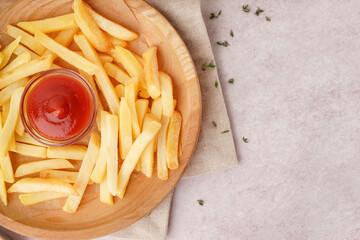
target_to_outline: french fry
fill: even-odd
[[[66,47],[72,42],[73,38],[73,37],[79,30],[77,27],[76,28],[64,30],[59,33],[55,38],[54,41],[58,43],[64,47]],[[53,52],[48,49],[44,52],[43,56],[44,55],[50,55],[54,61],[58,56]]]
[[[113,57],[112,57],[109,55],[103,54],[99,54],[99,58],[102,63],[104,64],[108,62],[112,62],[113,61]]]
[[[149,94],[153,99],[157,99],[160,95],[161,94],[159,78],[158,66],[157,55],[157,48],[155,47],[150,47],[143,53],[144,65],[145,78],[146,82],[147,90]]]
[[[141,171],[143,172],[146,177],[150,178],[152,177],[154,161],[154,155],[155,141],[156,135],[149,143],[144,150],[142,154],[140,159],[141,165]],[[158,121],[157,117],[151,113],[147,113],[145,116],[143,125],[143,129],[147,128],[151,122],[152,121]]]
[[[138,99],[137,101],[136,99],[135,105],[137,116],[138,121],[140,129],[144,128],[143,127],[143,123],[145,115],[147,112],[148,107],[149,103],[149,101],[145,99]]]
[[[31,61],[31,55],[28,50],[28,52],[24,52],[19,55],[10,63],[2,69],[1,68],[0,75],[1,75],[12,70],[13,69],[23,64]]]
[[[2,171],[4,177],[4,181],[9,183],[13,183],[15,181],[14,176],[13,170],[10,157],[8,152],[7,152],[2,162],[1,163],[1,169],[7,169]]]
[[[108,184],[108,180],[107,176],[105,176],[103,181],[101,182],[100,187],[100,201],[109,205],[113,205],[113,197],[111,193],[110,192]]]
[[[7,200],[7,196],[6,187],[3,174],[1,170],[0,172],[0,197],[5,206],[7,206],[8,202]]]
[[[145,77],[144,70],[140,64],[131,52],[128,50],[119,46],[115,46],[115,47],[117,58],[124,67],[131,77],[137,77],[139,82],[139,86],[146,89],[147,87],[145,80]]]
[[[95,74],[96,79],[95,77],[97,83],[105,98],[108,104],[110,109],[113,114],[117,114],[119,110],[119,99],[112,84],[105,71],[99,58],[97,53],[96,52],[92,47],[84,36],[85,35],[78,34],[74,36],[74,40],[80,48],[84,54],[86,58],[93,62],[94,63],[99,67],[99,71]]]
[[[80,203],[86,188],[89,181],[91,172],[94,166],[99,153],[100,143],[100,137],[97,133],[92,133],[86,154],[79,171],[79,173],[74,185],[75,190],[79,193],[79,196],[69,196],[63,208],[64,211],[72,213],[76,211]]]
[[[38,192],[34,193],[30,193],[20,194],[19,197],[20,200],[23,205],[32,205],[36,204],[40,202],[56,199],[68,196],[68,194],[61,193],[57,192]]]
[[[106,117],[109,113],[105,111],[101,111],[101,143],[99,152],[97,160],[94,168],[91,174],[91,178],[95,183],[99,183],[103,182],[106,172],[107,168],[108,148],[107,149],[108,143],[108,139],[109,139],[107,135],[108,133],[106,121]]]
[[[18,45],[16,49],[15,49],[13,53],[19,56],[21,54],[25,52],[29,53],[31,55],[31,59],[33,60],[39,58],[39,55],[38,55],[32,51],[30,50],[29,50],[23,46],[22,45]]]
[[[10,101],[11,95],[12,93],[16,88],[23,87],[26,85],[29,79],[27,78],[23,78],[9,85],[0,91],[0,106],[2,106],[6,103]]]
[[[48,159],[50,160],[45,160],[39,161],[29,162],[22,164],[16,169],[15,173],[15,177],[20,177],[38,172],[45,170],[52,169],[54,169],[74,168],[74,167],[68,160],[64,159]]]
[[[115,88],[116,91],[118,96],[119,96],[120,99],[124,97],[125,97],[125,86],[121,84],[118,84]]]
[[[72,65],[88,73],[89,74],[94,75],[99,69],[100,68],[85,58],[79,55],[58,43],[54,40],[49,37],[45,34],[37,31],[36,33],[35,31],[35,37],[41,44],[67,62]]]
[[[6,47],[1,51],[1,56],[2,54],[3,58],[0,64],[0,69],[1,69],[7,64],[10,59],[12,54],[16,48],[18,46],[21,39],[21,36],[18,36],[17,38]]]
[[[104,32],[105,35],[109,40],[112,44],[113,46],[117,46],[117,45],[122,47],[126,47],[128,45],[126,41],[119,39],[115,37],[114,37],[106,32]]]
[[[0,64],[1,64],[4,58],[3,54],[0,52]]]
[[[58,31],[75,28],[77,27],[74,16],[74,13],[69,13],[71,14],[67,14],[55,17],[34,21],[21,22],[17,23],[17,26],[33,34],[34,34],[36,30],[46,33]]]
[[[110,50],[112,46],[111,42],[110,42],[99,28],[97,24],[89,12],[82,0],[74,0],[72,5],[74,12],[75,16],[75,20],[77,24],[86,37],[98,51],[103,52],[109,51]]]
[[[108,188],[111,194],[114,196],[116,195],[117,182],[118,164],[118,131],[119,123],[117,115],[109,114],[107,116],[106,114],[107,135],[106,133],[107,139],[107,155],[108,153],[107,162],[107,178]]]
[[[10,101],[8,101],[4,103],[2,107],[2,125],[3,127],[8,116],[10,108]]]
[[[144,60],[143,60],[142,56],[139,55],[133,52],[131,52],[134,57],[135,57],[142,67],[144,67]]]
[[[129,151],[132,145],[133,139],[132,141],[131,113],[129,107],[125,98],[123,97],[120,102],[119,121],[119,146],[121,159],[125,159],[125,158]]]
[[[132,127],[133,137],[136,138],[139,136],[140,132],[140,127],[138,122],[135,104],[136,98],[135,91],[136,93],[136,83],[133,81],[128,81],[125,86],[125,98],[129,107],[131,115]]]
[[[32,145],[21,143],[16,142],[16,148],[9,147],[9,151],[15,152],[21,155],[33,157],[41,158],[45,159],[47,157],[46,150],[47,150],[46,147],[44,147]]]
[[[131,41],[137,38],[138,38],[138,34],[118,24],[107,19],[96,12],[90,7],[86,4],[84,4],[94,20],[100,28],[114,37],[118,38],[119,39],[127,41]]]
[[[39,146],[45,147],[47,146],[43,144],[34,139],[29,133],[25,132],[24,135],[21,136],[17,134],[15,134],[15,141],[18,142],[28,144]]]
[[[162,101],[163,115],[167,117],[171,117],[174,111],[173,94],[173,90],[172,81],[169,75],[165,73],[160,71],[159,74],[160,83],[161,87],[161,97]]]
[[[70,146],[54,147],[49,146],[47,149],[47,157],[50,158],[62,158],[74,160],[83,160],[85,156],[87,149],[87,147],[80,145],[68,145]]]
[[[140,158],[140,157],[146,146],[155,136],[159,131],[161,127],[160,123],[156,121],[151,121],[149,124],[134,142],[122,165],[118,176],[117,195],[121,199],[123,198],[131,175],[136,165]]]
[[[104,108],[101,101],[96,85],[94,80],[93,76],[88,74],[80,69],[79,68],[79,73],[89,82],[95,93],[97,102],[97,112],[96,121],[98,128],[99,132],[101,129],[101,112]]]
[[[2,89],[10,84],[19,80],[34,74],[40,72],[50,69],[52,62],[51,58],[46,56],[45,56],[33,60],[27,63],[21,65],[6,73],[2,75],[0,75],[0,89]]]
[[[162,98],[159,98],[157,99],[152,102],[151,109],[151,113],[155,115],[158,121],[161,121],[161,118],[163,110],[162,102]]]
[[[178,161],[179,141],[180,130],[181,126],[182,118],[180,113],[174,110],[173,114],[170,119],[169,127],[167,136],[166,149],[166,159],[167,165],[169,169],[177,169],[179,165]]]
[[[78,172],[70,171],[59,170],[55,170],[49,169],[51,170],[42,170],[39,175],[40,178],[53,178],[62,180],[66,182],[73,183],[75,182],[78,177]]]
[[[158,178],[162,180],[167,180],[168,178],[168,171],[166,159],[166,141],[167,131],[169,123],[169,118],[163,115],[161,119],[161,129],[160,129],[157,141],[157,162]]]
[[[125,85],[125,83],[131,79],[129,75],[121,68],[114,64],[107,62],[104,64],[104,68],[107,74],[113,78],[120,83],[124,85]]]
[[[63,193],[69,195],[75,195],[77,196],[78,194],[75,189],[72,185],[64,181],[57,179],[32,178],[23,178],[18,181],[14,184],[8,189],[8,193],[19,192],[25,193],[42,192],[54,192]]]
[[[46,49],[31,35],[20,29],[11,25],[7,25],[7,26],[4,31],[5,33],[14,38],[21,36],[21,40],[19,41],[22,43],[27,47],[36,53],[36,54],[41,55],[45,52]]]
[[[146,89],[145,89],[141,87],[139,87],[138,96],[142,98],[145,98],[146,99],[150,97],[150,96]]]
[[[13,171],[11,162],[9,157],[6,157],[10,142],[13,136],[15,128],[16,123],[19,116],[19,112],[21,96],[23,92],[24,88],[16,88],[13,92],[10,103],[10,110],[4,126],[0,133],[0,164],[4,175],[5,181],[13,181]]]
[[[21,119],[19,118],[16,124],[15,128],[15,132],[19,135],[21,136],[24,135],[25,131],[25,128],[23,124]]]

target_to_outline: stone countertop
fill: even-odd
[[[360,239],[360,37],[360,3],[356,1],[268,1],[203,0],[202,10],[214,52],[217,69],[228,110],[238,153],[239,166],[235,169],[181,181],[176,189],[172,205],[168,240],[194,239]],[[210,13],[219,11],[223,13],[216,19],[209,19]],[[243,4],[248,4],[251,10],[248,14],[241,10]],[[215,42],[227,40],[229,47],[218,46]],[[257,7],[266,10],[258,16],[254,15]],[[204,200],[204,206],[199,206],[198,199]],[[227,83],[229,78],[234,78],[234,84]],[[243,142],[242,137],[248,138],[248,143]],[[228,33],[232,28],[234,37]],[[270,17],[271,21],[266,21],[265,16]]]
[[[181,181],[177,186],[172,205],[168,236],[168,240],[200,239],[360,239],[360,43],[360,3],[356,1],[335,0],[301,1],[263,1],[203,0],[202,10],[212,45],[221,84],[230,117],[240,163],[238,168]],[[216,19],[209,19],[210,13],[221,10],[222,14]],[[229,41],[229,47],[218,46],[215,41]],[[243,4],[248,4],[251,10],[248,14],[241,10]],[[266,10],[258,16],[254,15],[257,7]],[[197,203],[198,199],[204,200],[204,207]],[[234,78],[234,84],[227,83],[229,78]],[[243,137],[248,138],[248,143],[243,142]],[[271,17],[271,21],[266,21],[265,16]],[[228,33],[232,28],[234,37]],[[15,239],[26,239],[13,235]]]

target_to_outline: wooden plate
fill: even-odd
[[[97,11],[106,17],[140,33],[140,38],[129,45],[131,49],[139,54],[143,52],[147,45],[156,45],[159,50],[159,60],[160,68],[172,76],[174,84],[174,96],[178,100],[177,107],[183,117],[183,123],[181,131],[181,144],[180,168],[169,172],[169,179],[165,181],[158,180],[156,172],[152,178],[148,179],[142,174],[136,173],[132,176],[124,199],[114,198],[115,202],[112,207],[99,202],[99,188],[97,184],[89,185],[77,213],[71,214],[61,211],[65,199],[54,200],[30,206],[22,206],[16,194],[9,194],[9,203],[7,207],[1,205],[0,224],[11,230],[24,235],[36,238],[68,239],[91,238],[99,237],[116,231],[126,227],[138,220],[155,208],[171,191],[184,173],[197,142],[200,127],[201,109],[200,89],[195,67],[191,57],[185,45],[178,34],[168,21],[155,9],[141,0],[92,0],[87,2]],[[7,0],[1,4],[7,4],[6,9],[0,12],[0,29],[2,33],[7,24],[15,24],[20,21],[41,19],[71,12],[72,0],[22,0],[15,3],[11,0]],[[22,157],[14,155],[14,169],[24,161]],[[1,33],[0,42],[3,46],[12,39]]]

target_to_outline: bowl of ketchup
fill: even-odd
[[[89,83],[80,75],[74,71],[63,69],[53,69],[38,74],[32,78],[26,86],[22,96],[20,109],[21,119],[27,132],[38,141],[49,146],[62,146],[74,143],[84,137],[91,129],[95,121],[97,109],[96,97],[94,91]]]

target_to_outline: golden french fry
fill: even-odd
[[[23,205],[31,205],[36,204],[40,202],[51,200],[68,196],[68,194],[61,193],[57,192],[37,192],[33,193],[30,193],[20,194],[19,197],[20,200]]]
[[[158,178],[162,180],[167,180],[168,178],[168,171],[166,159],[166,139],[168,126],[169,122],[169,118],[163,115],[161,118],[161,129],[160,129],[157,141],[157,162]]]
[[[94,168],[91,174],[91,178],[95,183],[99,183],[103,182],[106,173],[107,165],[108,152],[107,150],[108,142],[108,137],[107,135],[108,133],[106,121],[106,117],[109,113],[105,111],[101,111],[101,143],[99,152],[97,160]]]
[[[107,62],[104,64],[104,68],[107,74],[113,78],[120,83],[124,85],[125,83],[131,79],[129,75],[121,68],[114,64]]]
[[[115,47],[117,58],[124,67],[131,77],[137,77],[139,82],[139,86],[146,89],[147,87],[145,80],[145,77],[144,70],[140,64],[131,52],[128,50],[119,46],[115,46]]]
[[[3,174],[1,170],[0,172],[0,197],[5,206],[7,206],[8,202],[7,200],[7,196],[6,187]]]
[[[103,181],[101,182],[100,187],[100,201],[109,205],[113,205],[113,197],[111,193],[110,192],[108,185],[108,180],[107,176],[105,176]]]
[[[85,156],[87,149],[87,147],[80,145],[69,145],[71,146],[53,147],[49,146],[47,150],[47,157],[50,158],[62,158],[76,160],[83,160]]]
[[[44,147],[32,145],[21,143],[16,142],[16,146],[15,148],[9,147],[9,151],[15,152],[21,155],[35,157],[41,158],[45,159],[47,157],[46,150],[47,150],[46,147]]]
[[[161,87],[161,97],[162,101],[163,115],[169,117],[171,117],[174,111],[175,105],[174,107],[173,96],[173,90],[172,81],[169,75],[165,73],[160,71],[159,74],[160,83]]]
[[[33,52],[34,51],[29,50],[23,46],[22,45],[18,45],[16,49],[15,49],[13,53],[19,56],[21,54],[25,52],[29,53],[31,57],[32,60],[35,59],[39,58],[40,56]]]
[[[2,69],[1,68],[0,75],[1,75],[12,70],[13,69],[23,64],[31,61],[31,54],[28,52],[23,52],[15,58],[15,59]]]
[[[98,51],[103,52],[109,51],[110,50],[112,46],[111,42],[110,42],[99,28],[97,24],[89,12],[84,3],[82,0],[74,0],[72,5],[74,12],[75,16],[75,20],[77,24],[86,37]]]
[[[45,170],[52,169],[54,169],[74,168],[74,167],[68,160],[64,159],[48,159],[50,160],[45,160],[32,162],[28,162],[20,165],[15,172],[15,177],[20,177],[38,172]]]
[[[10,101],[11,95],[12,93],[16,88],[23,87],[26,85],[29,79],[27,78],[23,78],[9,85],[0,91],[0,106],[1,106]]]
[[[149,101],[145,99],[138,99],[137,101],[136,99],[135,105],[137,116],[139,124],[140,129],[144,128],[143,127],[143,123],[145,115],[146,114],[148,109]]]
[[[54,40],[49,37],[45,34],[37,31],[36,33],[35,31],[35,37],[41,44],[67,62],[72,65],[88,73],[89,74],[94,75],[99,69],[100,68],[93,63],[58,43]]]
[[[0,64],[1,64],[4,58],[3,54],[0,52]]]
[[[126,41],[119,39],[111,35],[106,32],[104,32],[105,35],[109,40],[112,44],[113,46],[117,46],[117,45],[122,47],[126,47],[128,45]]]
[[[4,177],[4,181],[9,183],[13,183],[15,181],[14,176],[13,169],[10,157],[8,152],[7,152],[2,162],[1,163],[1,169],[5,169],[2,171]]]
[[[119,96],[120,99],[124,97],[125,97],[125,86],[121,84],[118,84],[115,88],[116,91],[118,96]]]
[[[46,49],[31,35],[20,29],[11,25],[7,25],[7,26],[4,31],[5,33],[14,38],[21,36],[21,40],[19,41],[22,43],[27,47],[36,53],[36,54],[41,55],[45,52]]]
[[[132,127],[133,137],[136,138],[139,136],[140,132],[140,128],[137,117],[136,109],[135,105],[136,97],[135,93],[137,88],[136,87],[136,82],[132,81],[128,81],[125,86],[125,98],[129,107],[131,115]]]
[[[13,181],[13,171],[11,163],[10,158],[6,157],[11,139],[14,133],[16,123],[19,116],[20,101],[24,88],[16,88],[13,92],[10,103],[10,111],[3,128],[0,133],[0,160],[1,168],[3,172],[5,180]],[[8,174],[8,177],[5,176],[5,173]]]
[[[109,55],[103,54],[99,54],[99,58],[102,63],[104,64],[108,62],[112,62],[113,61],[113,57],[112,57]]]
[[[117,192],[117,196],[122,199],[123,198],[131,175],[136,165],[140,158],[140,157],[146,146],[155,136],[159,131],[161,127],[160,123],[156,121],[151,121],[149,124],[134,142],[132,146],[121,167],[118,178]]]
[[[163,99],[159,98],[157,99],[152,102],[151,109],[151,113],[155,115],[158,121],[161,121],[162,112],[163,112],[162,100]]]
[[[140,163],[141,161],[141,170],[144,174],[146,177],[150,178],[152,177],[154,161],[154,155],[155,141],[156,135],[149,143],[144,150],[141,156]],[[143,125],[143,129],[147,128],[151,122],[152,121],[158,121],[157,117],[151,113],[147,113],[145,116]]]
[[[78,172],[70,171],[59,170],[55,170],[49,169],[51,170],[42,170],[39,175],[40,178],[53,178],[62,180],[70,183],[74,183],[76,180],[78,176]]]
[[[178,168],[179,165],[178,160],[179,142],[179,138],[181,126],[182,118],[180,113],[174,110],[173,114],[170,119],[169,127],[167,135],[166,150],[166,159],[167,165],[169,169],[174,169]]]
[[[2,107],[2,125],[3,127],[8,116],[10,108],[10,101],[8,101],[4,103]]]
[[[0,69],[1,69],[7,64],[10,59],[12,54],[16,48],[18,46],[21,39],[21,36],[18,36],[17,38],[6,47],[1,51],[1,56],[2,54],[3,58],[0,64]]]
[[[145,98],[146,99],[150,97],[150,96],[146,89],[145,89],[141,87],[139,87],[138,96],[142,98]]]
[[[157,55],[157,48],[155,47],[150,47],[143,53],[144,65],[145,78],[146,82],[147,90],[149,94],[153,99],[157,99],[160,95],[161,94],[159,78],[158,66]]]
[[[122,40],[129,41],[134,40],[134,39],[138,38],[138,34],[118,24],[107,19],[96,12],[90,7],[86,4],[84,4],[87,8],[92,17],[97,24],[100,28],[114,37],[115,37]]]
[[[144,67],[144,61],[142,57],[142,56],[139,55],[133,52],[132,53],[134,57],[135,57],[142,67]]]
[[[50,69],[52,62],[51,58],[46,56],[45,56],[33,60],[27,63],[21,65],[2,75],[0,75],[0,89],[4,88],[12,83],[29,76],[34,74],[40,72]]]
[[[23,124],[21,119],[19,117],[15,127],[15,132],[19,135],[21,136],[24,135],[25,131],[25,128]]]
[[[17,26],[33,34],[34,34],[36,30],[46,33],[58,31],[75,28],[77,27],[74,16],[74,13],[69,13],[71,14],[67,14],[55,17],[34,21],[21,22],[17,23]]]
[[[79,196],[69,196],[63,208],[64,211],[69,212],[75,212],[80,204],[81,200],[86,188],[89,181],[91,172],[95,164],[97,158],[99,154],[100,142],[100,137],[97,133],[92,133],[86,154],[79,171],[79,173],[74,185],[75,190],[79,193]]]
[[[54,41],[58,43],[64,47],[66,47],[72,42],[73,38],[73,37],[79,30],[77,27],[76,28],[64,30],[59,32],[59,34],[55,37]],[[48,49],[44,52],[43,56],[46,55],[50,55],[54,61],[58,56],[53,52]],[[57,67],[56,65],[53,66]]]
[[[15,141],[18,142],[28,144],[39,146],[45,147],[47,146],[43,144],[34,139],[29,133],[25,132],[24,135],[21,136],[17,134],[15,134]]]
[[[108,188],[111,194],[114,196],[116,195],[117,182],[118,164],[118,129],[119,122],[117,116],[112,114],[108,114],[107,116],[106,114],[107,135],[106,133],[107,139],[107,178]]]
[[[120,151],[121,159],[125,159],[125,158],[129,151],[132,145],[132,138],[131,113],[128,105],[126,100],[123,96],[120,101],[119,122],[119,147]]]
[[[20,180],[19,180],[8,189],[8,193],[19,192],[25,193],[40,192],[56,192],[63,193],[69,195],[75,195],[77,196],[78,194],[72,185],[64,181],[57,179],[34,178],[24,178]]]
[[[94,63],[99,67],[99,71],[95,74],[96,79],[95,77],[97,83],[105,98],[108,104],[110,109],[113,114],[117,114],[119,110],[119,99],[113,86],[104,69],[96,51],[95,51],[84,36],[85,35],[78,34],[74,36],[74,40],[80,48],[84,54],[86,58],[93,62]]]
[[[79,68],[79,73],[89,82],[93,89],[95,93],[97,101],[97,113],[96,120],[99,132],[101,129],[101,112],[104,108],[100,99],[100,97],[94,80],[93,76],[88,74],[80,69]]]

